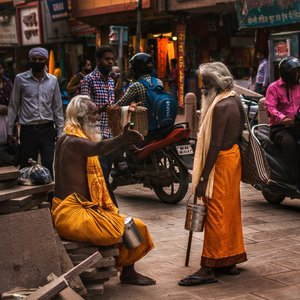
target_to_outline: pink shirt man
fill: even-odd
[[[294,118],[297,113],[297,111],[300,106],[300,85],[298,84],[288,88],[281,78],[280,79],[272,83],[269,87],[266,94],[265,107],[267,114],[269,117],[269,125],[272,126],[276,125],[285,118]]]

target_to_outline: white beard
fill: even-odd
[[[201,97],[201,110],[200,125],[201,125],[208,110],[214,100],[217,95],[217,91],[214,89],[210,89],[212,90],[209,90],[207,95],[202,94]]]
[[[101,133],[99,128],[98,123],[92,123],[87,121],[83,124],[82,128],[84,132],[90,141],[95,142],[99,142],[102,140]]]

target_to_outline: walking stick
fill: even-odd
[[[187,267],[189,264],[190,255],[192,240],[193,234],[193,230],[192,232],[190,229],[189,234],[187,249],[186,255],[185,266]],[[194,199],[194,204],[197,203],[197,198],[195,194]]]

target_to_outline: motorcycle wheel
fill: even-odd
[[[273,193],[269,191],[263,190],[262,193],[264,197],[269,203],[274,204],[279,204],[284,200],[286,196],[281,194],[275,193]]]
[[[165,157],[160,157],[159,164],[161,167],[169,169],[173,175],[173,179],[171,185],[168,187],[153,187],[155,193],[162,202],[170,204],[175,204],[181,201],[185,196],[188,190],[189,182],[189,173],[187,169],[176,159],[172,158],[172,162],[169,161],[169,158]]]

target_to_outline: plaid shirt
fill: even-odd
[[[0,105],[4,105],[8,106],[12,91],[13,87],[13,85],[11,81],[6,77],[2,77],[2,80],[3,86],[4,87],[0,88]]]
[[[111,104],[115,103],[114,92],[114,80],[110,77],[104,77],[96,66],[95,70],[83,78],[81,85],[81,94],[90,96],[91,100],[96,104],[98,108],[102,107],[106,104]],[[102,112],[100,116],[100,127],[101,133],[103,138],[108,138],[112,137],[112,133],[108,124],[108,117],[106,112]]]
[[[129,86],[125,94],[117,103],[120,106],[125,106],[129,105],[133,102],[138,103],[138,102],[142,102],[142,106],[146,107],[147,100],[147,96],[146,91],[147,93],[147,88],[141,83],[137,81],[138,82],[136,82]],[[150,83],[151,83],[151,76],[147,74],[139,78],[140,79],[144,79]],[[161,80],[157,79],[159,85],[163,86]]]

